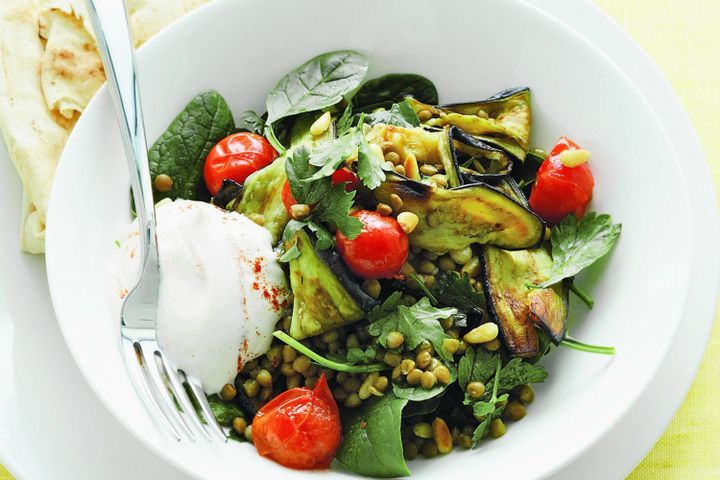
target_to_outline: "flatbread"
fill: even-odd
[[[0,127],[11,159],[23,184],[21,249],[31,253],[44,253],[45,223],[49,194],[57,163],[68,136],[78,117],[105,79],[101,60],[95,45],[94,35],[86,14],[84,0],[2,0],[0,11]],[[128,0],[129,17],[135,45],[140,45],[170,23],[208,0]]]

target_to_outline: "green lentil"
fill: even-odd
[[[484,344],[483,343],[483,347],[492,352],[496,351],[501,347],[501,343],[499,339],[497,338],[496,338],[491,341]]]
[[[404,458],[407,460],[412,460],[416,458],[418,454],[418,449],[416,445],[412,442],[406,442],[403,446],[403,450]]]
[[[392,367],[394,367],[400,364],[402,359],[402,358],[398,353],[394,353],[389,351],[384,354],[383,361],[388,365]]]
[[[373,387],[377,389],[380,392],[385,392],[387,389],[389,385],[389,381],[387,377],[385,376],[380,376],[375,379],[373,383]]]
[[[423,457],[427,458],[431,458],[435,457],[438,453],[438,449],[434,441],[425,441],[421,448],[421,453]]]
[[[427,340],[423,340],[420,344],[417,349],[418,352],[426,351],[430,353],[430,354],[434,353],[434,349],[432,343]]]
[[[403,375],[406,375],[415,368],[416,365],[414,360],[410,359],[403,359],[400,365],[400,370]]]
[[[346,346],[348,349],[351,348],[358,348],[360,347],[360,343],[358,338],[356,334],[351,334],[347,337],[346,342]]]
[[[434,387],[437,381],[436,376],[430,371],[426,371],[422,373],[421,382],[421,387],[428,390]]]
[[[247,427],[247,423],[245,419],[241,417],[235,417],[232,422],[232,426],[233,428],[238,434],[243,435]]]
[[[244,433],[244,435],[247,441],[251,443],[253,442],[252,429],[252,425],[248,425],[245,430]]]
[[[517,402],[510,402],[506,407],[503,413],[504,418],[509,419],[513,421],[518,421],[522,419],[527,413],[526,409],[521,403]]]
[[[416,386],[420,384],[423,373],[420,369],[414,369],[408,373],[406,379],[409,385],[414,386]]]
[[[362,381],[357,377],[352,376],[345,380],[342,384],[343,388],[349,393],[357,392],[360,388]]]
[[[366,280],[362,286],[363,290],[372,298],[376,299],[380,296],[381,292],[381,286],[378,280]]]
[[[516,395],[521,402],[526,405],[530,404],[534,401],[535,395],[534,391],[530,385],[521,385],[516,391]]]
[[[235,386],[231,384],[225,384],[222,388],[219,394],[220,398],[225,401],[230,401],[234,399],[237,393]]]
[[[451,374],[449,369],[445,365],[441,365],[432,370],[432,372],[439,382],[446,385],[450,383],[451,379]]]
[[[454,319],[452,317],[448,317],[439,321],[444,330],[448,330],[453,327],[454,323]]]
[[[301,373],[305,371],[310,367],[311,363],[310,358],[304,355],[299,356],[293,361],[292,366],[293,370]]]
[[[342,401],[346,399],[348,395],[348,393],[341,387],[336,387],[336,388],[332,390],[333,397],[338,401]]]
[[[430,364],[432,360],[432,356],[430,352],[426,351],[422,351],[417,354],[416,359],[416,365],[423,369],[427,368]]]
[[[428,423],[424,422],[418,422],[413,425],[413,432],[415,436],[425,439],[429,439],[433,438],[433,432],[432,425]]]
[[[355,408],[359,406],[362,402],[362,401],[358,394],[356,393],[350,393],[344,401],[343,403],[345,407],[350,408]]]
[[[443,347],[448,353],[453,354],[457,352],[460,343],[458,339],[452,338],[448,339],[443,340]]]
[[[430,176],[437,174],[438,172],[437,168],[432,165],[428,164],[424,164],[420,167],[419,171],[425,175]]]
[[[502,437],[506,431],[506,427],[502,420],[498,418],[491,420],[489,428],[489,433],[490,437],[496,439]]]
[[[267,370],[263,369],[258,372],[256,377],[256,381],[263,387],[268,387],[272,386],[273,381],[272,374]]]
[[[464,449],[470,449],[472,446],[472,439],[470,435],[463,434],[459,434],[457,442],[457,445]]]
[[[244,390],[245,395],[251,398],[257,396],[260,390],[260,386],[256,380],[252,379],[248,379],[243,382],[242,386],[243,392]]]
[[[398,380],[403,374],[402,370],[401,365],[397,365],[399,366],[394,367],[391,374],[391,379],[394,380]]]
[[[387,347],[391,349],[395,349],[401,346],[404,342],[404,335],[401,333],[396,331],[392,331],[388,333],[386,340]]]
[[[270,387],[263,387],[260,393],[260,399],[263,401],[267,401],[270,397],[272,394],[272,388]]]
[[[269,350],[266,356],[271,365],[273,369],[278,367],[282,363],[283,359],[283,345],[276,345]]]
[[[318,377],[314,376],[310,376],[312,377],[307,377],[305,380],[305,387],[309,388],[313,388],[317,382],[318,381]]]
[[[444,272],[454,271],[456,269],[456,265],[454,261],[448,256],[444,255],[445,256],[440,257],[437,263],[440,270]]]
[[[339,335],[337,330],[331,330],[333,331],[326,332],[321,335],[321,338],[323,342],[328,343],[338,340]]]
[[[486,389],[485,385],[481,382],[477,381],[475,382],[470,382],[467,386],[467,391],[470,396],[474,399],[478,399],[482,397]]]
[[[288,345],[284,345],[282,353],[284,363],[291,363],[297,356],[297,351],[292,347]]]
[[[287,390],[292,389],[297,387],[300,385],[302,377],[301,375],[294,375],[286,377]]]
[[[284,376],[291,376],[295,374],[296,372],[293,367],[293,363],[285,363],[281,366],[280,371]]]

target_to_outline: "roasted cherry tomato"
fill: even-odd
[[[363,223],[361,233],[353,239],[349,239],[338,230],[336,234],[337,249],[351,272],[357,276],[366,279],[391,278],[399,273],[408,256],[408,237],[393,217],[384,216],[374,211],[360,210],[352,214]]]
[[[342,169],[335,171],[331,177],[332,184],[336,185],[340,183],[348,182],[345,186],[345,190],[349,192],[357,189],[359,185],[359,179],[353,172],[346,168],[342,168]],[[292,194],[290,187],[289,182],[286,180],[283,186],[281,195],[283,203],[288,214],[290,214],[291,207],[297,203]]]
[[[213,147],[206,158],[204,168],[204,178],[208,189],[213,196],[217,194],[221,187],[223,180],[230,179],[242,184],[249,175],[271,163],[278,155],[276,151],[264,137],[253,133],[242,132],[230,135],[224,138]]]
[[[560,158],[562,153],[571,150],[580,150],[579,146],[565,137],[561,137],[538,170],[536,180],[531,192],[529,203],[532,209],[544,220],[551,225],[556,225],[571,212],[579,219],[583,216],[592,197],[594,182],[593,176],[587,162],[573,167],[564,165]]]
[[[328,468],[340,444],[341,438],[341,424],[337,405],[330,391],[323,373],[312,390],[305,388],[296,388],[283,392],[260,409],[253,420],[252,427],[253,441],[259,454],[267,457],[287,467],[298,469],[321,469]]]

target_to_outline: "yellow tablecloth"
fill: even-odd
[[[720,23],[720,0],[596,0],[599,6],[616,19],[643,47],[660,67],[674,87],[691,116],[704,147],[719,197],[720,189],[720,97],[716,88],[720,87],[720,34],[717,30]],[[720,315],[719,311],[704,360],[686,400],[665,433],[649,454],[630,475],[629,480],[689,479],[720,480],[720,409],[717,402],[720,397]],[[12,480],[10,474],[0,465],[0,480]]]
[[[712,173],[717,193],[720,198],[720,96],[714,88],[720,87],[720,35],[717,29],[720,22],[720,0],[596,0],[597,4],[618,21],[641,45],[659,66],[671,83],[691,116],[703,145]],[[648,455],[629,476],[629,480],[688,479],[720,480],[720,409],[718,402],[720,395],[720,315],[719,311],[703,362],[691,389],[681,408],[664,434]]]

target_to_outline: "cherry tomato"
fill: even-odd
[[[357,276],[366,279],[391,278],[399,273],[408,256],[408,237],[393,217],[385,217],[374,211],[360,210],[352,214],[363,223],[361,233],[353,239],[349,239],[338,230],[336,234],[337,249],[351,272]]]
[[[345,186],[345,191],[349,192],[357,189],[359,185],[359,180],[356,174],[346,168],[341,168],[333,173],[331,177],[332,184],[335,185],[345,182],[348,182]]]
[[[353,172],[346,168],[342,168],[342,169],[335,171],[331,177],[332,184],[335,185],[345,182],[349,182],[345,186],[345,190],[349,192],[357,189],[359,185],[359,179]],[[283,186],[281,194],[283,203],[288,214],[290,214],[291,208],[294,205],[298,203],[293,196],[290,187],[289,182],[286,180]]]
[[[323,373],[312,390],[305,388],[296,388],[283,392],[260,409],[253,420],[252,427],[253,441],[259,454],[267,457],[289,468],[302,469],[321,469],[328,468],[340,444],[341,438],[341,423],[337,405],[330,391]]]
[[[229,135],[217,143],[211,150],[206,159],[204,167],[204,178],[209,191],[214,197],[221,188],[223,180],[230,179],[242,184],[249,175],[271,163],[279,155],[263,136],[247,132],[242,132]]]
[[[561,137],[538,170],[536,180],[531,192],[529,203],[532,209],[544,220],[551,225],[556,225],[571,212],[579,219],[583,216],[592,197],[594,182],[593,176],[587,163],[572,167],[564,165],[560,159],[561,153],[570,150],[577,150],[581,148],[566,137]]]

